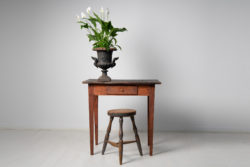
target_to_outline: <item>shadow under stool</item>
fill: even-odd
[[[140,139],[138,134],[137,129],[135,124],[134,115],[136,115],[136,110],[130,109],[114,109],[108,111],[108,115],[110,116],[110,120],[109,123],[105,137],[102,151],[102,155],[104,155],[104,154],[107,144],[108,143],[115,147],[118,147],[119,151],[119,159],[120,165],[122,164],[123,148],[123,144],[128,144],[136,142],[137,144],[138,149],[141,156],[143,155],[141,145]],[[123,117],[130,117],[132,122],[133,128],[133,130],[135,134],[135,140],[129,141],[123,141]],[[109,136],[111,129],[112,124],[114,117],[119,117],[119,124],[120,128],[119,131],[119,142],[115,143],[116,142],[109,141]]]

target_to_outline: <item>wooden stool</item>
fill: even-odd
[[[110,115],[110,119],[109,123],[105,137],[102,151],[102,155],[104,154],[107,144],[108,143],[115,147],[118,147],[119,149],[119,159],[120,165],[122,164],[123,146],[123,144],[127,144],[136,142],[137,144],[138,149],[141,156],[143,155],[141,145],[140,140],[135,123],[134,116],[136,113],[136,111],[132,109],[116,109],[112,110],[109,110],[108,113],[109,117]],[[123,141],[123,117],[130,117],[133,125],[133,130],[135,134],[135,139],[137,140],[129,141]],[[112,122],[114,117],[120,117],[119,121],[120,125],[119,134],[119,142],[115,143],[116,142],[109,141],[109,135],[111,130]]]

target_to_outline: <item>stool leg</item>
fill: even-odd
[[[102,154],[103,156],[106,149],[107,143],[109,139],[109,135],[111,130],[113,118],[115,117],[111,116],[110,115],[110,119],[108,127],[106,133],[103,145],[102,152]]]
[[[120,125],[119,136],[120,141],[119,139],[119,159],[120,165],[122,165],[122,161],[123,151],[123,117],[120,117],[119,121]]]
[[[142,156],[143,155],[142,150],[140,139],[138,134],[137,129],[134,118],[134,116],[130,116],[133,126],[133,130],[135,134],[136,141],[140,155]]]

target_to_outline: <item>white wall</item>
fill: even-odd
[[[6,0],[0,2],[0,72],[1,76],[0,97],[0,127],[5,128],[88,128],[88,109],[87,86],[81,84],[81,81],[90,78],[97,78],[100,74],[100,70],[95,68],[90,57],[96,55],[92,50],[84,31],[81,31],[74,17],[89,6],[99,10],[99,6],[109,7],[111,11],[111,17],[114,25],[127,27],[128,31],[120,35],[118,40],[123,49],[113,54],[120,57],[115,68],[111,69],[109,73],[112,78],[119,79],[159,79],[163,84],[156,87],[155,130],[225,131],[250,131],[250,12],[250,2],[246,0],[157,0],[151,1],[135,0],[74,0],[70,1],[54,0]],[[123,107],[134,108],[138,110],[136,119],[139,129],[146,130],[146,97],[100,97],[100,129],[106,129],[108,121],[106,110],[116,107]]]

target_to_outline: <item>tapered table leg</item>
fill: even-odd
[[[149,98],[148,103],[148,112],[149,118],[148,127],[149,133],[148,131],[149,137],[149,153],[151,157],[153,154],[153,137],[154,121],[154,97],[155,91],[154,93],[155,89],[154,91],[155,87],[153,85],[150,91],[150,95],[147,97]]]
[[[95,131],[95,144],[98,145],[98,96],[95,95],[94,98],[94,103],[93,106],[94,104],[93,108],[94,112],[94,117]]]
[[[149,129],[149,96],[147,96],[147,128],[148,132],[147,135],[148,143],[148,147],[150,145],[149,132],[150,134]]]
[[[94,130],[94,116],[93,118],[94,110],[94,99],[93,90],[93,86],[89,85],[88,87],[89,95],[89,124],[90,140],[90,155],[94,155],[94,142],[93,140],[94,136],[93,132]]]

